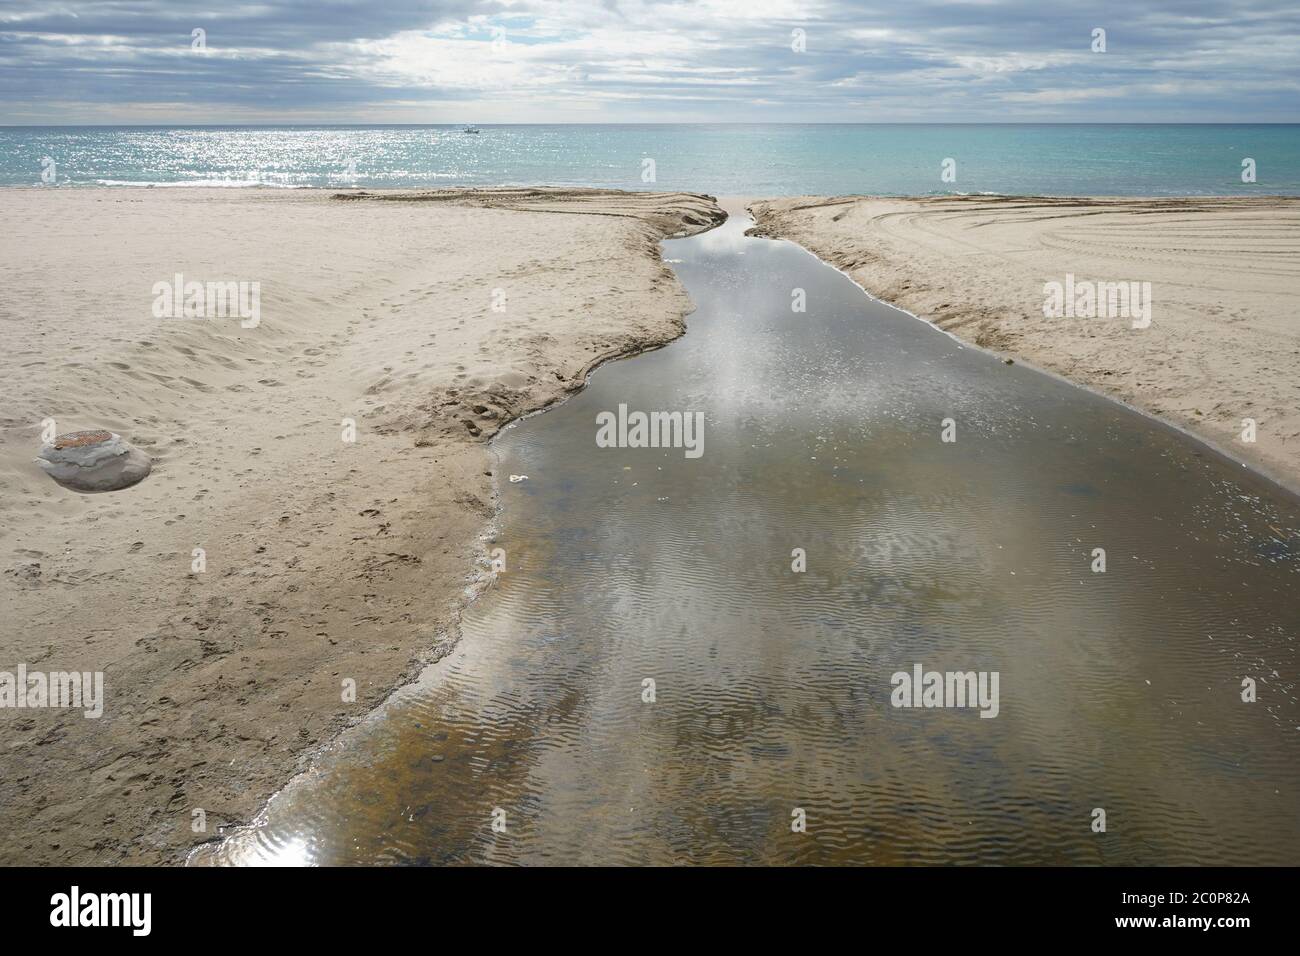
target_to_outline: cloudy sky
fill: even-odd
[[[1020,121],[1294,122],[1300,120],[1300,3],[1105,0],[1086,4],[1033,0],[928,3],[921,0],[398,0],[350,3],[297,0],[100,2],[5,0],[0,10],[0,124],[319,122]],[[1105,52],[1093,52],[1093,30],[1105,29]]]

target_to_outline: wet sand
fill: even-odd
[[[4,749],[0,789],[0,864],[73,864],[176,861],[224,825],[245,822],[310,756],[451,645],[457,614],[485,568],[484,535],[495,512],[494,466],[484,443],[503,423],[581,389],[589,370],[605,358],[663,344],[679,335],[691,303],[659,256],[659,239],[708,227],[721,213],[707,196],[525,189],[387,194],[343,201],[317,191],[10,189],[0,216],[7,244],[0,433],[0,615],[5,631],[0,669],[104,671],[104,716],[49,710],[0,710]],[[154,474],[134,488],[108,495],[78,495],[55,485],[33,462],[47,418],[62,432],[103,426],[152,455]],[[260,282],[260,320],[156,318],[153,285],[178,273],[189,279]],[[343,441],[344,418],[356,422],[356,442]],[[342,700],[347,679],[356,681],[355,702]],[[195,574],[195,549],[203,549],[205,569]],[[199,810],[207,829],[193,832]]]
[[[758,235],[791,239],[845,272],[871,293],[971,342],[1022,359],[1177,424],[1294,489],[1300,489],[1300,327],[1293,301],[1300,288],[1300,198],[1080,199],[970,196],[905,199],[799,197],[754,202]],[[1088,280],[1151,282],[1152,324],[1140,330],[1125,318],[1045,318],[1044,283],[1065,281],[1066,273]],[[1242,419],[1257,421],[1256,442],[1242,441]]]

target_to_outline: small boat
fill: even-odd
[[[478,127],[472,126],[467,126],[463,129],[463,133],[470,134],[478,134],[482,131]]]

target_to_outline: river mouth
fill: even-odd
[[[849,279],[790,243],[746,237],[747,216],[735,215],[713,232],[664,243],[664,252],[697,306],[685,339],[599,370],[584,393],[506,430],[494,441],[503,480],[499,546],[506,569],[465,614],[460,644],[276,795],[258,824],[201,849],[194,863],[904,864],[1295,864],[1300,861],[1300,721],[1295,686],[1300,505],[1278,488],[1138,413],[1019,365],[1009,366],[863,294]],[[620,408],[704,415],[699,457],[690,448],[598,447],[598,416]],[[997,708],[894,707],[895,674],[922,671],[998,674]],[[1256,682],[1257,702],[1242,701],[1244,679]]]

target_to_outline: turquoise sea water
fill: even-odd
[[[697,191],[720,195],[1005,193],[1055,195],[1171,195],[1300,194],[1300,125],[550,125],[484,126],[477,135],[447,126],[280,127],[0,127],[0,186],[32,186],[156,185],[397,188],[466,185],[544,184]],[[1242,160],[1254,159],[1257,182],[1242,182]],[[955,160],[955,181],[940,177],[946,159]],[[653,160],[653,181],[646,179],[647,160]]]

